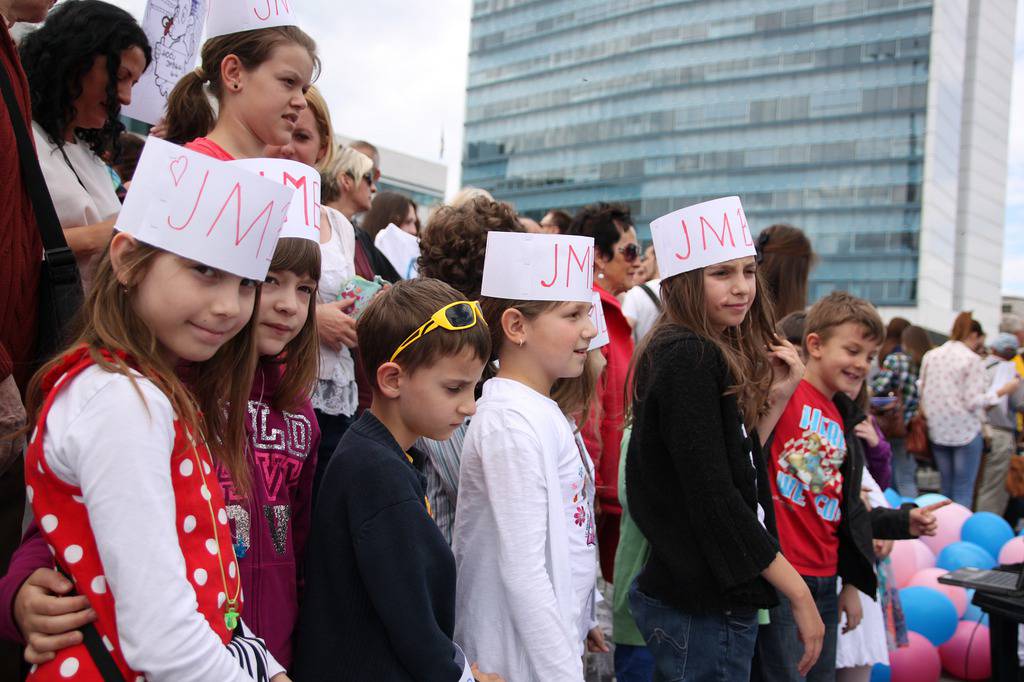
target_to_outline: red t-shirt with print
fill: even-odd
[[[833,401],[805,380],[800,383],[787,405],[775,429],[769,461],[769,476],[775,508],[778,533],[783,554],[801,575],[823,577],[836,575],[838,559],[838,528],[841,516],[842,490],[843,477],[840,471],[847,453],[842,419]]]

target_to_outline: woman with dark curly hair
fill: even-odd
[[[99,0],[68,0],[56,6],[39,29],[23,37],[19,50],[29,84],[34,133],[40,166],[70,249],[76,254],[86,289],[91,281],[94,257],[108,244],[120,206],[110,174],[101,157],[106,151],[117,150],[119,137],[125,126],[117,119],[122,105],[130,104],[132,88],[152,60],[149,42],[137,22],[124,10]]]

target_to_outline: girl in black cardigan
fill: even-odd
[[[627,489],[631,513],[652,547],[648,563],[630,590],[630,607],[656,661],[655,679],[712,680],[748,680],[758,629],[758,611],[776,604],[776,588],[792,601],[805,651],[799,667],[803,675],[818,658],[825,629],[806,584],[780,552],[775,534],[772,505],[760,441],[770,433],[804,371],[796,348],[774,336],[771,303],[758,293],[755,257],[753,255],[679,273],[661,281],[664,313],[637,354],[632,395],[634,428],[627,463]]]

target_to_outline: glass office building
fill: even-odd
[[[927,325],[943,329],[952,309],[984,299],[998,316],[1005,164],[1015,2],[971,0],[677,0],[475,0],[472,20],[462,184],[483,187],[535,218],[554,207],[571,211],[596,200],[628,203],[643,238],[652,219],[683,206],[728,194],[740,194],[753,231],[781,221],[806,230],[821,260],[812,275],[811,301],[833,289],[846,289]],[[968,237],[978,228],[980,210],[987,241],[998,240],[997,248],[974,248]],[[975,199],[980,192],[997,196],[998,210]],[[975,159],[972,145],[986,147]]]

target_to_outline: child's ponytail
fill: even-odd
[[[166,139],[177,144],[184,144],[208,134],[215,124],[215,114],[203,87],[209,79],[202,66],[181,77],[168,98],[166,115],[167,127]]]
[[[306,49],[314,63],[314,80],[319,72],[320,62],[317,56],[315,41],[296,26],[280,26],[218,36],[207,40],[202,47],[200,64],[198,68],[182,77],[170,94],[167,104],[167,140],[178,143],[186,143],[208,134],[216,122],[216,113],[210,97],[219,102],[223,94],[223,84],[221,80],[221,66],[224,59],[231,55],[236,56],[245,70],[252,71],[270,59],[275,48],[282,45],[298,45]]]

